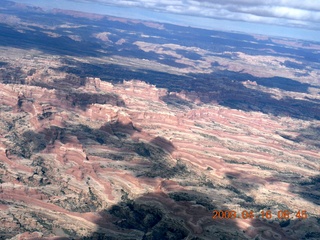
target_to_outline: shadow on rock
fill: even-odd
[[[304,143],[309,146],[313,146],[317,148],[318,149],[320,149],[320,140],[319,142],[320,136],[320,127],[313,125],[299,131],[299,135],[295,138],[293,140],[300,143]]]
[[[160,98],[163,101],[170,106],[172,106],[181,109],[192,109],[193,105],[192,103],[188,101],[183,99],[175,94],[167,94],[167,95]]]
[[[212,210],[215,206],[207,204],[211,201],[201,194],[194,191],[192,197],[181,199],[177,199],[178,191],[175,196],[162,193],[150,193],[133,200],[124,198],[123,201],[99,213],[100,218],[96,223],[99,227],[98,231],[91,236],[84,239],[118,239],[139,239],[143,240],[166,239],[178,240],[183,239],[191,239],[196,240],[212,238],[219,239],[247,239],[238,230],[237,224],[233,220],[212,219]],[[110,230],[116,228],[119,234],[114,233]],[[205,200],[200,199],[205,198]],[[198,199],[198,201],[193,200]]]
[[[320,209],[320,190],[319,192],[320,186],[320,175],[317,175],[301,181],[300,181],[296,183],[291,183],[290,187],[290,191],[294,193],[299,194],[300,196],[308,201],[317,205],[318,205]],[[319,218],[320,216],[320,212],[318,216]]]

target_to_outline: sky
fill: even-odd
[[[42,7],[47,9],[54,8],[68,9],[110,15],[115,16],[157,21],[158,22],[170,23],[187,26],[218,30],[232,31],[262,34],[273,36],[280,36],[292,38],[320,41],[320,0],[138,0],[134,1],[130,0],[49,0],[13,0],[17,2],[26,3]]]

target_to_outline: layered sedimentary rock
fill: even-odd
[[[2,83],[0,99],[2,108],[1,115],[1,236],[19,236],[25,239],[54,236],[67,237],[95,238],[102,237],[120,239],[181,239],[189,236],[211,239],[216,235],[240,239],[252,238],[258,236],[276,236],[280,239],[293,239],[306,233],[297,227],[319,222],[319,210],[316,189],[317,180],[316,175],[319,169],[319,152],[317,148],[290,140],[298,137],[292,133],[289,138],[284,135],[298,128],[307,127],[308,121],[230,109],[216,104],[195,103],[193,93],[171,93],[139,81],[129,81],[114,85],[95,78],[82,79],[69,76],[58,81],[42,80],[43,86],[36,86]],[[274,218],[266,222],[259,219],[212,219],[213,209],[223,210],[250,211],[258,212],[269,210],[276,216],[279,209],[292,211],[291,219],[286,222]],[[308,211],[308,219],[298,220],[293,213],[302,210]],[[310,232],[319,230],[316,223]]]
[[[320,116],[318,44],[314,43],[204,30],[75,12],[56,10],[49,12],[20,5],[18,11],[13,3],[4,0],[0,20],[0,239],[251,239],[320,239],[319,181],[319,155]]]

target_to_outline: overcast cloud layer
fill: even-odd
[[[279,25],[290,27],[298,27],[308,29],[320,30],[320,0],[210,0],[135,0],[137,1],[129,0],[74,0],[72,1],[85,2],[96,2],[116,6],[135,7],[144,8],[156,11],[166,12],[178,14],[197,16],[230,20]]]

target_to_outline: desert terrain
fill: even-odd
[[[0,18],[0,239],[253,239],[320,239],[320,63],[320,43],[206,30],[61,10],[47,11],[5,1]],[[236,211],[236,219],[213,218],[215,211]],[[280,211],[289,210],[289,216],[281,219]],[[243,212],[253,212],[248,216]]]

